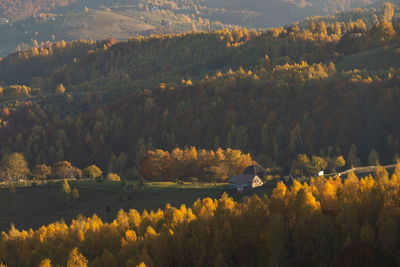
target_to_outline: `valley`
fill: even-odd
[[[400,14],[399,1],[386,2],[361,0],[219,1],[160,0],[64,1],[4,1],[0,3],[0,199],[0,266],[295,266],[398,266],[400,208],[400,126],[396,123],[400,118]]]

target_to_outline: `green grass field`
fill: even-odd
[[[191,205],[199,198],[209,197],[216,198],[221,196],[223,192],[227,190],[227,184],[193,184],[189,183],[179,184],[170,182],[156,183],[146,183],[142,192],[135,192],[132,181],[123,187],[120,182],[110,182],[82,181],[71,180],[69,182],[71,189],[78,188],[80,196],[77,200],[66,200],[62,191],[62,181],[53,182],[41,185],[23,187],[22,184],[16,187],[16,191],[13,195],[8,188],[1,188],[0,191],[1,214],[0,219],[0,231],[10,228],[10,223],[14,223],[17,228],[36,228],[49,223],[62,219],[68,222],[80,214],[86,216],[90,216],[96,214],[106,221],[110,221],[115,218],[116,214],[121,208],[125,210],[134,209],[141,211],[145,209],[149,211],[164,208],[167,203],[178,207],[182,204]]]
[[[351,55],[343,57],[341,60],[335,63],[338,70],[348,70],[357,69],[361,70],[364,69],[371,70],[386,69],[391,67],[396,68],[400,68],[400,54],[395,54],[395,46],[391,46],[386,49],[382,47]]]
[[[36,228],[49,223],[63,219],[68,223],[79,215],[90,216],[97,214],[105,221],[109,222],[113,220],[120,209],[128,210],[133,209],[141,211],[145,209],[149,211],[164,208],[167,203],[178,208],[182,203],[190,207],[198,198],[212,197],[210,198],[218,198],[225,192],[229,192],[234,199],[239,201],[246,196],[257,194],[261,196],[265,194],[271,195],[275,182],[240,194],[230,191],[228,184],[224,183],[213,184],[201,183],[150,182],[146,183],[141,192],[134,192],[135,182],[129,182],[124,186],[119,182],[100,182],[85,180],[69,180],[70,189],[77,188],[80,196],[78,200],[66,199],[62,191],[62,181],[58,180],[35,186],[28,184],[21,183],[16,186],[16,192],[12,193],[4,184],[0,188],[0,201],[1,205],[0,218],[0,232],[9,229],[12,222],[18,229]]]
[[[97,11],[91,11],[84,13],[72,13],[65,16],[65,20],[61,26],[60,30],[63,36],[67,36],[71,39],[89,39],[91,38],[95,40],[105,39],[111,37],[119,39],[126,39],[136,35],[144,31],[155,29],[155,26],[145,22],[113,12],[108,12],[96,10]]]

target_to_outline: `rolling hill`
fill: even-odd
[[[155,26],[133,18],[127,17],[117,13],[101,11],[90,11],[85,13],[67,14],[59,30],[61,35],[66,37],[67,40],[82,39],[88,39],[99,40],[104,39],[105,36],[112,37],[118,39],[127,39],[130,37],[157,30]]]
[[[188,0],[148,2],[139,0],[131,1],[116,0],[110,1],[55,0],[49,1],[31,0],[26,2],[20,1],[4,1],[0,6],[0,33],[5,41],[0,44],[0,57],[4,57],[15,49],[23,49],[32,46],[32,41],[37,40],[39,44],[46,41],[63,40],[69,41],[81,38],[99,40],[114,37],[120,39],[126,39],[133,36],[166,33],[186,32],[196,30],[220,29],[226,27],[268,28],[274,26],[284,26],[314,15],[324,15],[347,11],[355,7],[366,7],[379,1],[357,0],[347,1],[343,0],[329,1],[304,0],[300,1],[267,1],[253,0],[244,2],[238,1],[186,1]]]

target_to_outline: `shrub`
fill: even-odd
[[[107,181],[121,181],[121,179],[119,175],[114,173],[109,173],[106,178]]]
[[[78,199],[79,197],[79,192],[77,188],[74,188],[72,191],[72,195],[73,199]]]
[[[9,188],[9,190],[11,194],[15,194],[16,193],[16,189],[14,184],[12,183],[10,183]]]
[[[68,182],[65,178],[63,184],[63,192],[67,195],[69,195],[71,192],[71,190]]]

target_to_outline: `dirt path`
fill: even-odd
[[[374,172],[377,168],[379,166],[367,166],[365,167],[355,167],[342,172],[337,173],[325,174],[325,176],[338,176],[347,175],[352,172],[361,174],[362,173],[367,173]],[[395,168],[396,164],[392,164],[390,165],[380,166],[386,169],[391,169]]]

